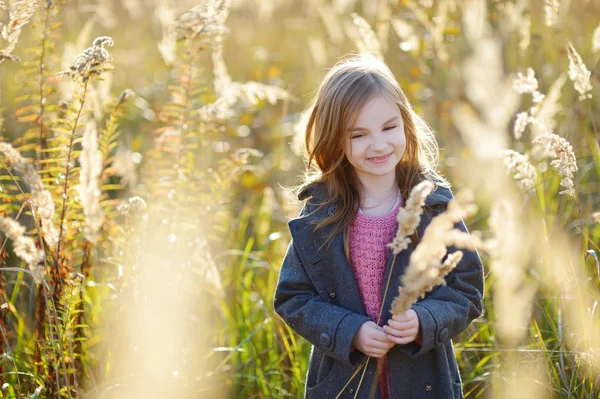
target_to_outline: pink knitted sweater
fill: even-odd
[[[404,201],[400,197],[391,211],[384,215],[378,216],[369,216],[358,210],[350,227],[350,256],[362,301],[368,316],[377,321],[381,305],[383,284],[387,260],[392,251],[385,245],[391,242],[397,232],[397,213],[400,206],[404,206]],[[379,385],[381,399],[390,399],[390,391],[387,355],[377,360],[377,365],[379,372]]]

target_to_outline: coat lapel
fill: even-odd
[[[362,302],[354,273],[344,251],[342,233],[336,235],[328,248],[318,249],[333,227],[328,226],[315,232],[313,241],[312,230],[314,226],[309,222],[312,218],[295,219],[289,222],[290,231],[299,255],[312,282],[322,298],[340,305],[359,314],[366,315],[366,311]]]

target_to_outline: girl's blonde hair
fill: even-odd
[[[446,187],[451,185],[434,170],[438,163],[439,151],[436,140],[432,131],[425,121],[416,114],[394,76],[384,61],[370,54],[350,54],[341,58],[335,66],[326,74],[304,114],[306,119],[305,142],[306,172],[300,185],[295,188],[297,193],[316,183],[324,183],[327,188],[327,197],[325,201],[318,204],[317,211],[334,203],[338,203],[338,209],[334,214],[318,222],[314,231],[331,224],[335,226],[323,245],[330,243],[334,236],[343,230],[344,234],[344,249],[349,260],[349,230],[352,219],[360,202],[360,183],[354,170],[344,154],[343,148],[348,129],[352,128],[362,108],[372,99],[381,94],[389,101],[397,105],[404,122],[404,132],[406,136],[406,150],[396,169],[397,182],[403,198],[407,198],[413,187],[424,179],[430,179],[434,184]]]

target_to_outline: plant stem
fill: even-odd
[[[61,262],[60,247],[62,240],[63,224],[65,216],[68,197],[68,192],[67,194],[72,151],[74,139],[78,121],[82,112],[87,91],[88,83],[90,81],[86,81],[84,87],[81,103],[71,132],[70,142],[68,152],[64,185],[63,196],[63,203],[59,225],[60,227],[56,252],[57,262],[56,264],[57,282],[60,282],[59,287],[62,286],[62,277],[60,273],[60,266]]]
[[[43,89],[44,76],[43,75],[45,55],[45,47],[48,33],[47,30],[51,6],[46,8],[44,26],[41,47],[41,52],[39,68],[39,85],[40,107],[39,121],[40,127],[40,147],[38,157],[38,166],[41,171],[44,158],[44,151],[47,147],[47,135],[46,128],[43,117],[45,108],[45,99]]]

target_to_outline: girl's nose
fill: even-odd
[[[379,135],[374,135],[373,140],[371,144],[371,149],[375,151],[382,150],[386,149],[386,141]]]

